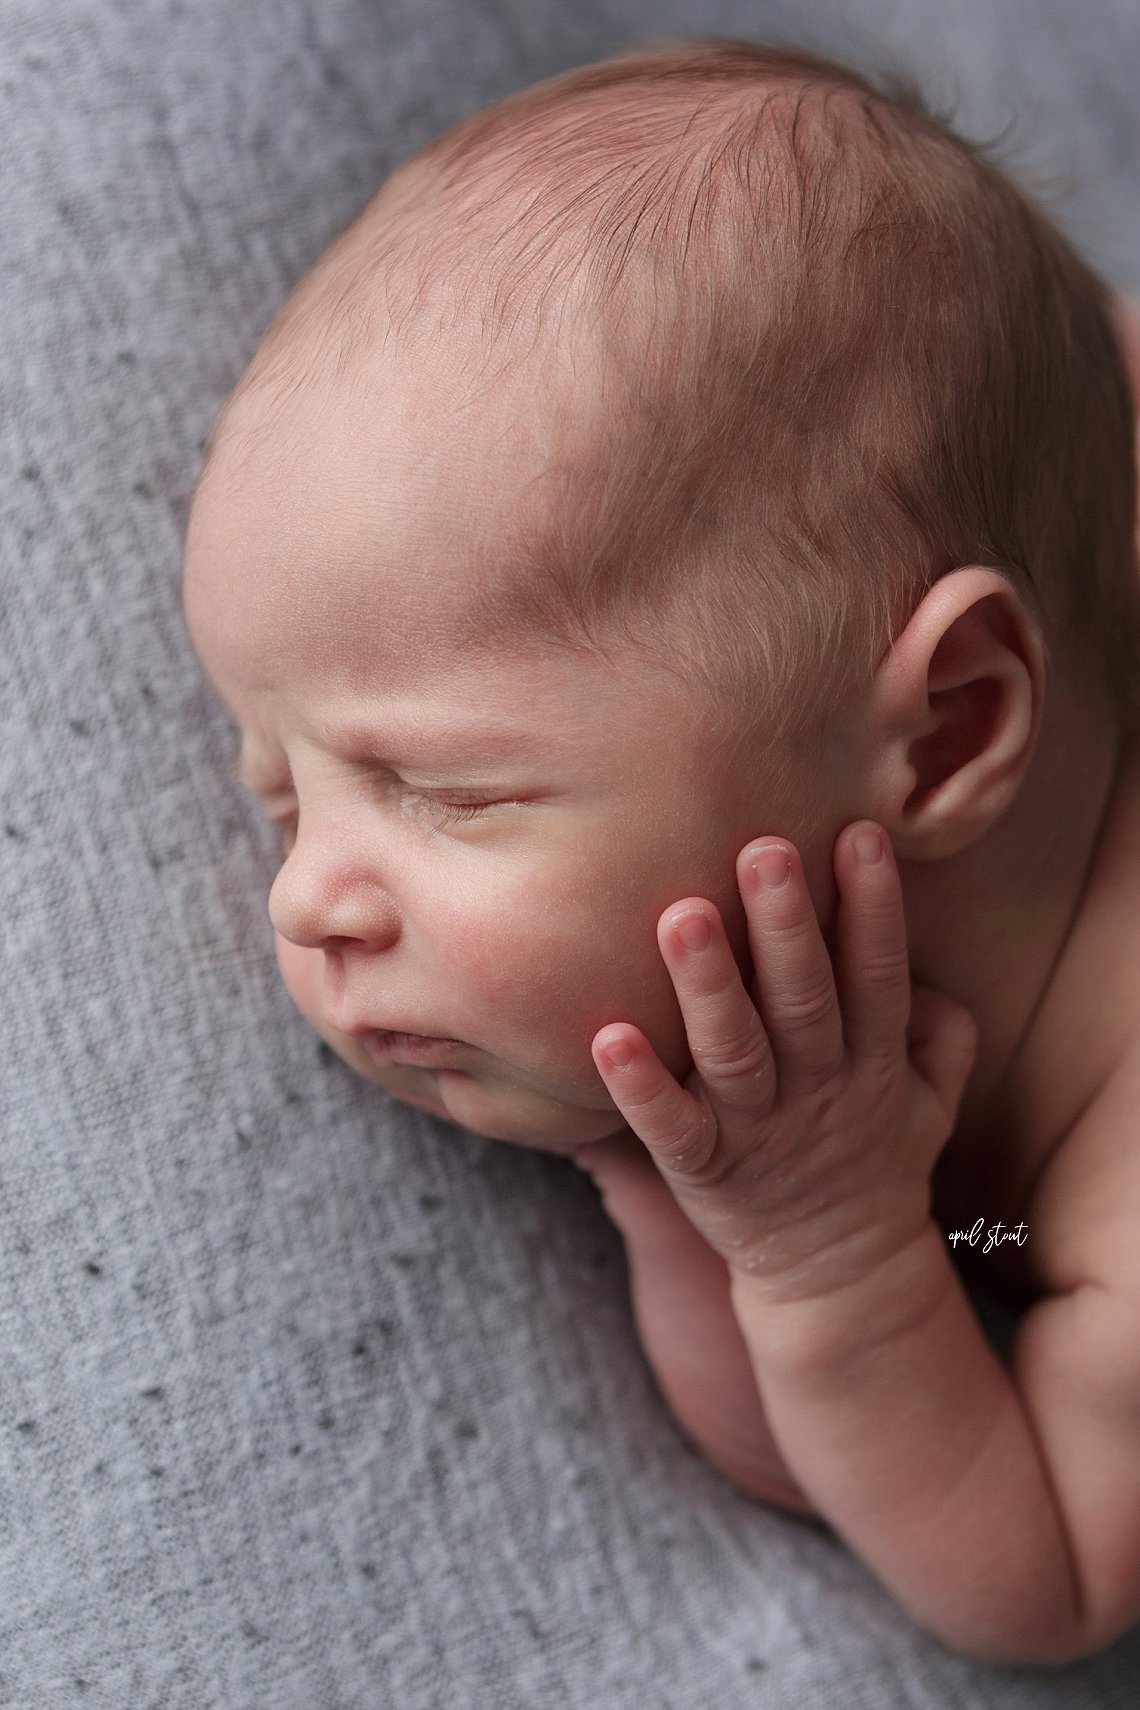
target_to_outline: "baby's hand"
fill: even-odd
[[[796,851],[779,839],[763,838],[745,847],[736,863],[755,975],[751,995],[745,990],[716,907],[704,898],[689,898],[671,906],[658,922],[658,941],[675,987],[694,1063],[682,1086],[662,1065],[642,1032],[624,1022],[606,1025],[591,1042],[594,1061],[622,1117],[644,1145],[686,1216],[731,1268],[778,1295],[818,1296],[861,1277],[919,1235],[929,1216],[929,1176],[938,1153],[950,1135],[976,1048],[976,1024],[962,1005],[929,988],[910,986],[902,895],[888,837],[874,822],[863,820],[845,828],[832,855],[840,896],[837,961],[834,973]],[[623,1066],[613,1066],[607,1053],[623,1043],[631,1054]]]
[[[689,1221],[728,1263],[729,1300],[784,1477],[859,1554],[910,1614],[947,1644],[992,1662],[1063,1662],[1116,1640],[1140,1614],[1140,1489],[1136,1450],[1140,1403],[1133,1271],[1110,1288],[1099,1255],[1033,1304],[1019,1325],[1007,1370],[984,1337],[929,1207],[930,1168],[951,1131],[977,1040],[969,1012],[929,988],[910,989],[901,889],[885,834],[876,860],[860,860],[857,841],[881,829],[865,819],[845,828],[832,851],[840,898],[834,972],[794,850],[786,883],[766,888],[751,870],[760,850],[781,849],[782,839],[756,839],[736,863],[756,981],[747,994],[715,907],[698,897],[673,905],[658,921],[658,940],[677,993],[694,1062],[683,1088],[663,1067],[641,1032],[624,1022],[608,1024],[593,1039],[594,1060],[612,1097]],[[707,948],[684,950],[676,921],[697,915],[710,926]],[[1129,1125],[1113,1105],[1099,1137],[1115,1145]],[[627,1068],[611,1069],[603,1053],[617,1039],[633,1047]]]

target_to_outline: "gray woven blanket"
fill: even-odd
[[[265,908],[274,842],[227,774],[231,733],[200,678],[179,620],[179,542],[205,432],[281,297],[396,161],[470,108],[647,30],[803,37],[848,53],[877,40],[920,72],[975,136],[1012,128],[1006,151],[1051,192],[1075,236],[1116,280],[1140,288],[1140,0],[818,0],[798,5],[695,0],[0,0],[0,1693],[17,1710],[815,1710],[1104,1710],[1138,1701],[1140,1645],[1133,1635],[1091,1662],[1059,1670],[994,1670],[964,1662],[919,1633],[832,1535],[746,1500],[692,1454],[659,1400],[633,1332],[620,1245],[586,1180],[566,1164],[460,1134],[384,1098],[321,1048],[278,984]]]

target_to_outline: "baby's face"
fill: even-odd
[[[553,653],[514,635],[465,642],[474,599],[497,573],[489,547],[540,488],[552,441],[531,380],[459,406],[444,364],[417,363],[414,375],[387,356],[363,384],[301,387],[270,412],[250,401],[248,449],[223,438],[193,507],[185,557],[185,608],[191,635],[205,669],[241,729],[246,776],[283,830],[285,857],[268,900],[282,976],[300,1011],[350,1066],[391,1093],[484,1135],[567,1153],[622,1126],[589,1055],[592,1036],[612,1020],[634,1021],[676,1075],[690,1062],[681,1017],[655,934],[661,911],[688,895],[706,896],[720,908],[741,968],[748,975],[746,926],[734,876],[735,858],[749,837],[777,831],[798,841],[819,905],[830,907],[829,836],[812,804],[819,789],[774,800],[760,764],[742,767],[694,692],[660,664],[628,651],[612,663]],[[459,1042],[432,1049],[379,1043],[382,1030]]]

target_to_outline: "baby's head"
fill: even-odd
[[[269,898],[283,976],[302,1013],[367,1078],[482,1133],[568,1151],[619,1126],[588,1049],[606,1022],[632,1020],[676,1073],[686,1065],[685,1033],[653,929],[663,908],[689,894],[716,902],[743,969],[748,948],[734,860],[749,838],[775,832],[797,843],[822,919],[832,916],[831,843],[850,818],[877,817],[908,860],[948,859],[1004,809],[1000,793],[941,788],[921,771],[957,765],[937,715],[918,734],[930,751],[904,787],[884,756],[902,715],[939,680],[945,703],[969,695],[971,634],[1038,662],[1016,682],[1035,724],[1045,664],[1134,723],[1137,593],[1130,405],[1102,286],[1022,195],[904,96],[884,97],[841,69],[736,43],[680,44],[568,73],[468,118],[401,168],[317,264],[279,314],[217,426],[187,533],[185,600],[192,639],[242,732],[246,775],[284,826],[286,857]],[[428,1051],[378,1044],[378,1029],[458,1040]]]

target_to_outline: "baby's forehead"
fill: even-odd
[[[561,340],[534,323],[488,340],[478,313],[452,299],[439,305],[440,313],[357,344],[348,361],[339,343],[340,308],[315,304],[260,352],[215,424],[196,494],[196,507],[228,511],[236,522],[253,503],[261,528],[327,526],[335,513],[365,534],[381,529],[392,559],[404,565],[404,593],[431,597],[417,573],[419,549],[444,533],[460,544],[477,593],[567,571],[597,551],[580,541],[583,521],[601,510],[614,516],[632,498],[634,437],[620,393],[625,382],[613,370],[597,326],[568,306]],[[510,615],[514,599],[503,590],[502,616]]]
[[[550,556],[560,538],[558,480],[551,474],[548,436],[534,433],[535,412],[479,412],[460,423],[449,399],[432,405],[416,373],[416,384],[402,395],[387,387],[383,411],[361,406],[359,398],[295,393],[280,407],[253,398],[240,402],[218,436],[194,501],[184,560],[187,617],[216,613],[235,632],[256,638],[236,666],[243,680],[258,678],[258,655],[303,636],[305,669],[333,678],[343,670],[344,642],[361,632],[399,638],[406,655],[494,659],[502,676],[517,675],[522,657],[544,647],[538,585],[551,573]]]

